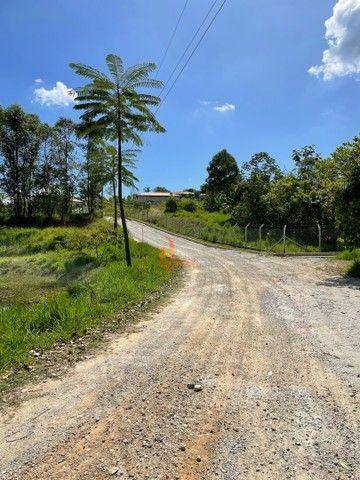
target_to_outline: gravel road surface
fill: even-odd
[[[104,351],[82,362],[61,378],[47,380],[23,389],[21,406],[9,408],[2,412],[0,426],[0,479],[84,479],[239,480],[311,480],[360,479],[359,455],[360,319],[360,283],[337,276],[331,260],[316,258],[283,258],[211,248],[173,236],[175,253],[187,262],[184,286],[148,320],[141,322],[126,334],[115,335]],[[131,234],[161,248],[168,246],[168,234],[130,221]]]

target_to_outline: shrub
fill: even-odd
[[[171,198],[166,202],[165,207],[165,212],[171,213],[175,213],[176,212],[178,207],[176,201],[173,199]]]
[[[360,278],[360,260],[355,260],[347,272],[348,275],[353,277]]]
[[[184,203],[183,209],[186,211],[191,212],[195,212],[197,208],[195,202],[191,201],[188,201]]]

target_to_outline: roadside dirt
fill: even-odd
[[[214,249],[173,236],[175,253],[188,262],[185,286],[147,322],[140,322],[132,333],[115,337],[102,354],[78,363],[74,369],[61,378],[43,382],[23,389],[21,406],[3,411],[0,430],[0,479],[159,479],[204,480],[359,479],[359,412],[358,395],[360,384],[360,282],[343,279],[333,273],[330,260],[314,258],[281,258]],[[130,221],[132,235],[160,247],[168,247],[168,234]],[[187,387],[196,382],[203,387],[199,393]]]

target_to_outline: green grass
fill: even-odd
[[[360,261],[360,248],[348,250],[344,250],[344,251],[338,253],[337,257],[340,259],[345,260],[355,261],[358,260]]]
[[[338,258],[342,260],[351,261],[351,264],[346,271],[347,275],[357,278],[360,278],[360,248],[356,248],[349,250],[345,250],[341,252],[337,255]]]
[[[0,372],[10,367],[20,367],[28,362],[30,350],[42,350],[50,348],[57,342],[66,341],[90,331],[104,320],[119,312],[127,306],[142,299],[146,295],[159,290],[174,276],[174,268],[164,268],[164,260],[160,261],[159,251],[148,245],[131,242],[133,257],[133,265],[130,269],[124,265],[123,250],[115,243],[119,240],[113,236],[111,226],[105,222],[98,222],[90,227],[74,228],[18,229],[8,229],[0,231],[0,240],[3,256],[0,261]]]
[[[356,278],[360,278],[360,260],[355,260],[348,269],[347,272],[348,275]]]

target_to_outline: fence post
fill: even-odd
[[[245,228],[245,234],[244,238],[245,244],[247,244],[247,240],[248,236],[247,237],[248,228],[250,225],[250,223],[248,223]]]
[[[287,225],[284,225],[283,230],[283,252],[285,255],[286,251],[286,231]]]
[[[264,225],[263,223],[259,228],[259,248],[261,252],[262,249],[262,229]]]
[[[322,229],[320,224],[318,223],[317,222],[318,232],[318,247],[320,253],[322,249]]]

